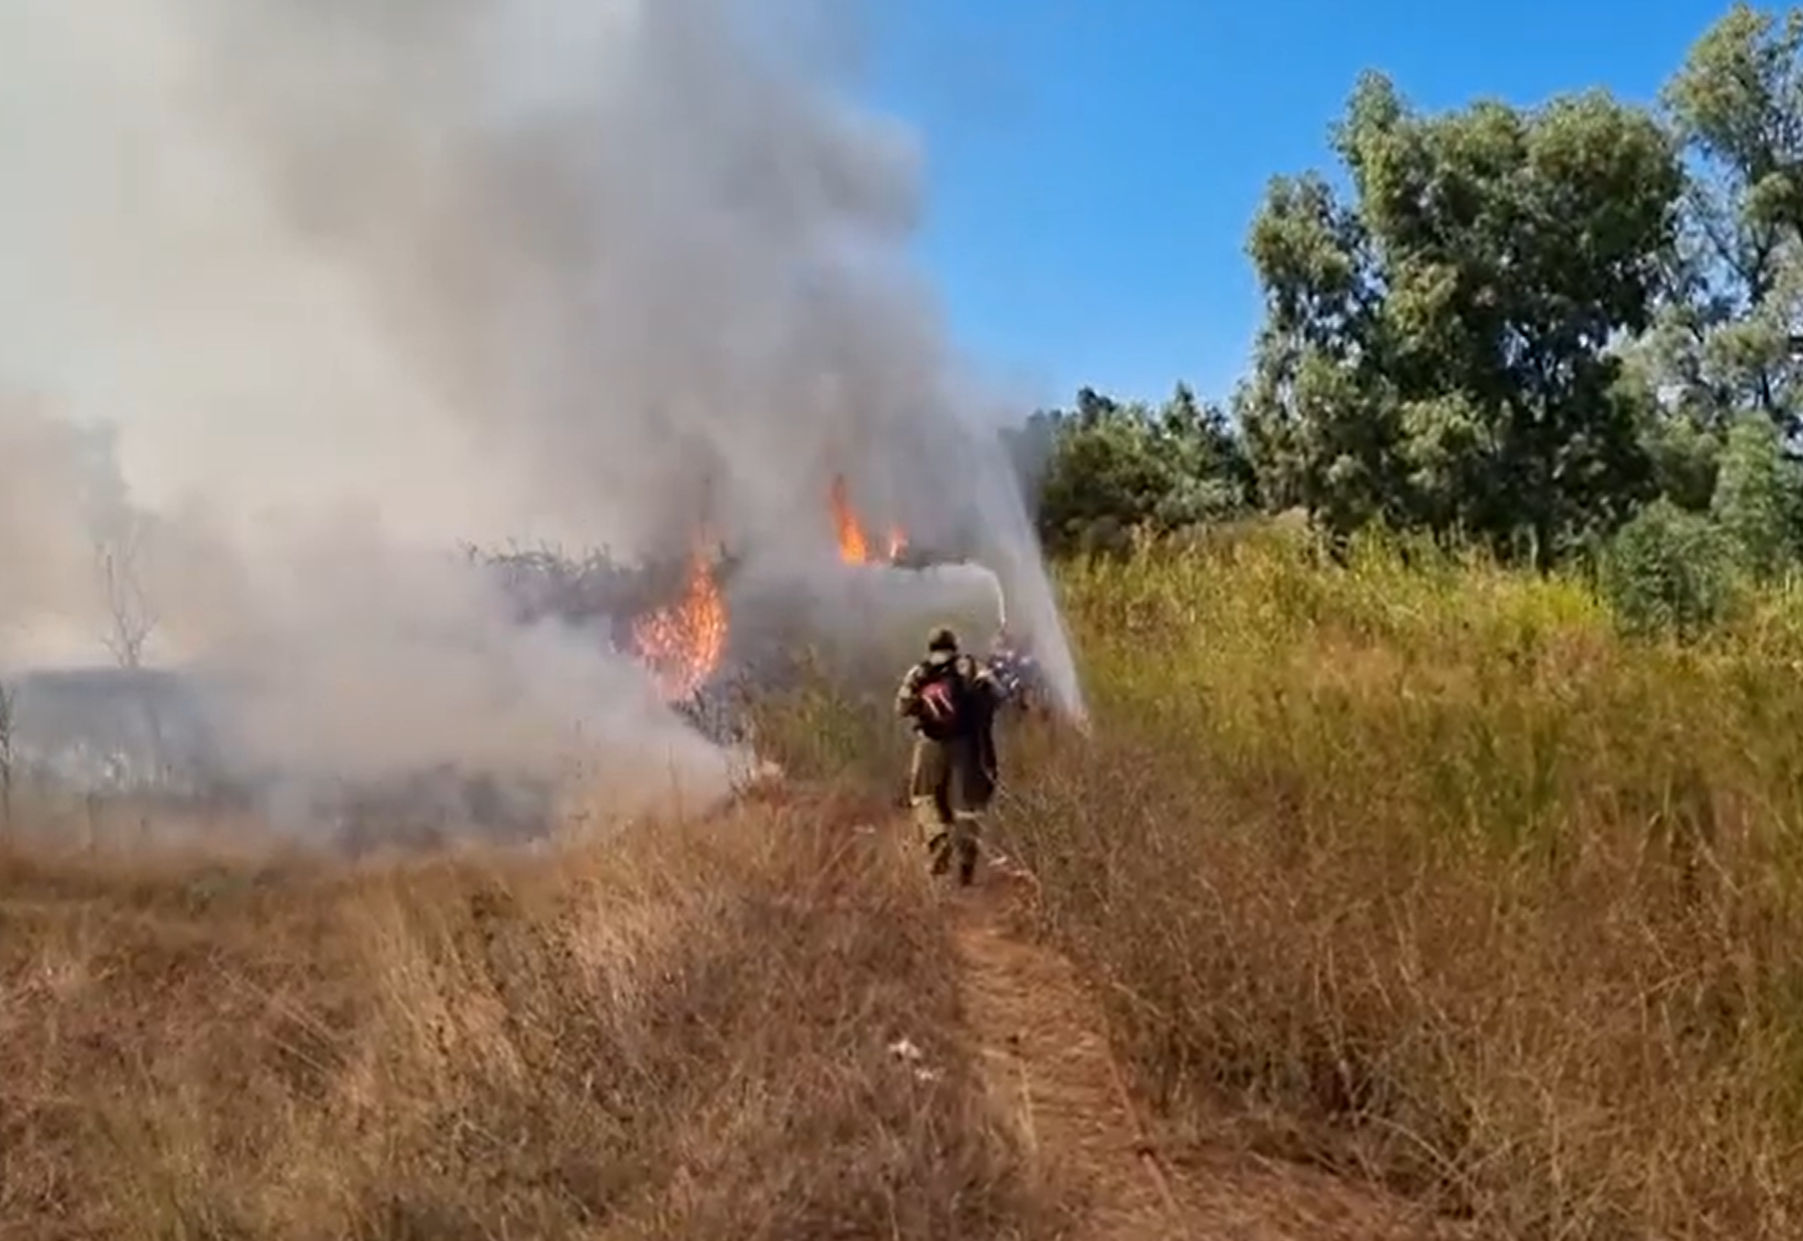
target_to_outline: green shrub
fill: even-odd
[[[1786,457],[1778,430],[1764,414],[1754,413],[1741,416],[1730,428],[1721,457],[1720,470],[1712,502],[1712,513],[1731,546],[1737,566],[1754,578],[1765,582],[1781,573],[1793,560],[1800,491],[1797,465]]]
[[[1603,593],[1626,628],[1637,633],[1669,633],[1692,638],[1727,614],[1734,600],[1734,543],[1711,518],[1683,510],[1662,498],[1644,508],[1614,536],[1603,553],[1600,580]]]

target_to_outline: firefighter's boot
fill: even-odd
[[[930,861],[929,866],[929,874],[935,877],[943,876],[949,870],[953,851],[949,832],[941,832],[933,837],[928,843]]]
[[[943,821],[936,798],[930,795],[917,795],[911,798],[911,807],[914,824],[929,854],[930,874],[937,876],[945,874],[950,864],[953,839],[952,827]]]
[[[951,852],[955,853],[958,867],[958,881],[961,886],[968,886],[973,882],[979,857],[979,821],[977,816],[970,812],[960,812],[955,819]]]

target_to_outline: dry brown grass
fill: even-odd
[[[0,854],[0,1236],[23,1238],[379,1238],[441,1241],[497,1237],[957,1238],[1046,1236],[1055,1222],[972,1088],[947,930],[921,877],[852,828],[860,809],[831,801],[750,808],[711,823],[658,828],[529,856],[484,852],[354,865],[296,858],[214,864],[153,856]],[[938,1073],[924,1078],[887,1050],[906,1035]]]
[[[1480,567],[1419,570],[1380,554],[1333,571],[1281,547],[1253,545],[1069,571],[1067,583],[1098,717],[1094,742],[1028,736],[1006,752],[1014,780],[999,827],[1039,873],[1045,929],[1082,962],[1108,1002],[1119,1045],[1173,1131],[1330,1166],[1401,1190],[1496,1238],[1780,1238],[1803,1234],[1803,689],[1788,665],[1797,645],[1777,599],[1766,622],[1689,651],[1626,642],[1578,584],[1513,577]]]

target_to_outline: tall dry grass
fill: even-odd
[[[757,807],[713,823],[662,827],[530,855],[476,851],[357,865],[303,857],[211,863],[159,854],[49,856],[36,847],[0,853],[0,1238],[383,1238],[980,1238],[1049,1236],[1057,1221],[986,1112],[963,1037],[953,960],[928,886],[856,825],[864,809],[830,801]],[[889,1051],[904,1036],[922,1049],[928,1073]]]
[[[1370,544],[1335,568],[1293,537],[1270,533],[1065,568],[1063,584],[1097,719],[1091,743],[1015,738],[1000,827],[1044,883],[1046,928],[1072,949],[1103,986],[1122,1046],[1171,1124],[1367,1175],[1473,1221],[1481,1235],[1509,1238],[1773,1238],[1803,1235],[1803,699],[1797,599],[1774,595],[1700,648],[1628,642],[1581,582],[1516,575],[1482,564]]]

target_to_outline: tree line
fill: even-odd
[[[1693,44],[1651,108],[1593,89],[1525,108],[1486,99],[1440,114],[1417,111],[1384,74],[1364,74],[1331,131],[1338,177],[1312,171],[1271,180],[1245,247],[1262,286],[1264,311],[1248,373],[1225,402],[1203,402],[1184,386],[1158,407],[1083,390],[1072,408],[1036,412],[1010,445],[1037,498],[1042,536],[1055,552],[1108,548],[1136,527],[1163,530],[1294,509],[1338,537],[1374,524],[1482,546],[1507,560],[1547,569],[1575,558],[1725,556],[1756,576],[1782,572],[1803,548],[1803,15],[1736,4]]]

